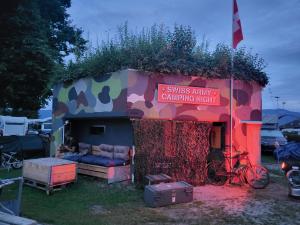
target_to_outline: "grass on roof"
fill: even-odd
[[[192,28],[188,26],[176,25],[171,29],[163,25],[153,25],[152,27],[143,29],[139,32],[130,32],[126,23],[119,27],[119,31],[117,36],[106,41],[95,48],[90,47],[82,57],[77,58],[76,62],[69,62],[64,71],[58,72],[54,82],[69,82],[83,77],[92,76],[97,76],[116,71],[129,68],[134,69],[169,74],[178,74],[198,76],[209,78],[229,78],[231,73],[233,74],[235,79],[239,79],[249,81],[255,81],[264,86],[268,84],[268,77],[264,70],[266,65],[263,59],[244,48],[240,48],[233,53],[230,47],[224,44],[218,44],[214,50],[210,50],[208,46],[208,42],[204,40],[200,43],[197,42],[197,38]],[[232,56],[233,55],[234,68],[232,71]]]

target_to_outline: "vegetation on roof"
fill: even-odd
[[[66,68],[66,72],[56,78],[58,82],[64,81],[65,82],[88,76],[95,76],[128,68],[170,74],[178,74],[198,76],[210,78],[229,78],[231,73],[231,60],[233,52],[230,47],[224,44],[218,44],[214,50],[209,50],[207,41],[197,42],[195,34],[190,26],[175,25],[173,29],[169,29],[163,25],[154,25],[148,29],[143,29],[137,33],[130,32],[126,23],[119,28],[118,36],[103,43],[94,50],[89,49],[83,57],[69,63]],[[255,81],[264,87],[268,82],[268,76],[264,71],[265,65],[264,60],[257,55],[252,53],[244,48],[240,48],[234,52],[234,66],[233,73],[235,79],[240,79],[248,81]]]

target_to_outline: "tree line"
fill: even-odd
[[[78,56],[84,52],[86,43],[82,36],[83,31],[73,25],[66,10],[71,6],[71,0],[11,0],[9,1],[1,1],[0,6],[0,114],[19,115],[25,115],[31,117],[36,117],[39,109],[45,105],[47,100],[51,94],[51,85],[56,76],[61,76],[64,70],[64,57],[72,53]]]

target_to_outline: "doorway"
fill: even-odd
[[[135,177],[137,182],[142,182],[146,174],[154,174],[165,173],[172,177],[174,180],[187,182],[194,185],[200,185],[205,183],[207,174],[206,171],[206,160],[209,149],[209,138],[212,124],[207,122],[186,121],[168,120],[135,119],[133,123],[135,148],[136,152],[135,157]]]
[[[213,149],[221,151],[224,151],[225,149],[225,123],[219,122],[214,122],[211,129],[210,136],[210,148]]]
[[[214,122],[211,129],[209,139],[209,152],[207,156],[207,163],[209,163],[213,161],[221,161],[225,162],[224,154],[225,148],[225,133],[226,127],[225,123],[219,122]]]

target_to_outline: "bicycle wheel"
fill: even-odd
[[[266,168],[259,165],[255,165],[253,166],[248,168],[245,175],[246,177],[247,183],[253,188],[258,189],[262,189],[266,187],[269,184],[270,178],[268,170]]]
[[[216,185],[220,186],[225,184],[227,180],[227,172],[224,165],[224,162],[220,161],[213,161],[208,164],[207,172],[208,182],[213,185]]]
[[[7,164],[7,160],[3,155],[1,158],[1,167],[4,168],[8,168],[9,166],[8,162]]]
[[[23,161],[21,160],[16,159],[12,164],[12,167],[16,169],[20,169],[23,165]]]

